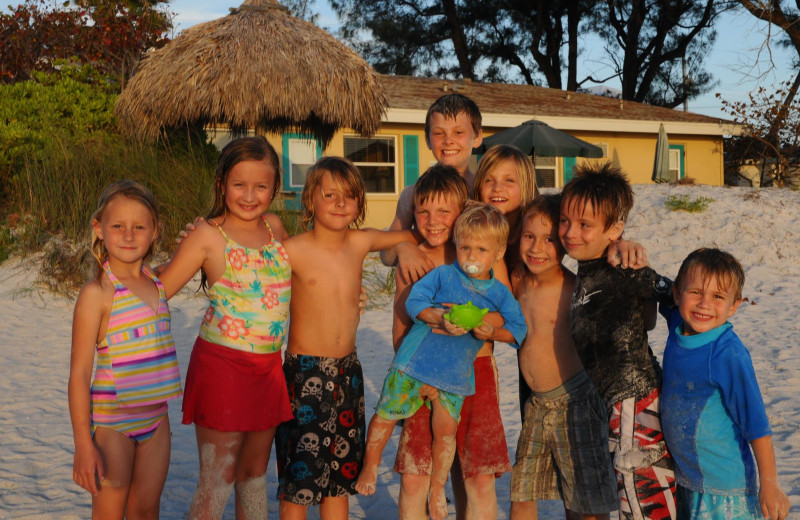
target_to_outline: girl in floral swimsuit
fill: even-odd
[[[279,187],[279,165],[276,152],[261,136],[236,139],[224,148],[219,159],[214,184],[214,205],[205,222],[199,222],[195,230],[182,241],[174,257],[161,276],[168,296],[173,295],[202,268],[202,286],[207,292],[210,302],[193,349],[188,370],[183,408],[183,423],[195,423],[200,465],[198,485],[190,507],[189,518],[207,517],[220,518],[233,488],[236,492],[236,518],[267,518],[267,493],[264,479],[276,426],[293,417],[283,374],[280,350],[286,333],[289,313],[291,269],[281,242],[287,235],[277,215],[265,213]]]

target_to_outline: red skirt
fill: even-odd
[[[193,424],[220,431],[261,431],[268,430],[293,417],[282,367],[281,353],[261,354],[248,353],[211,343],[198,337],[192,351],[186,378],[183,402],[183,424]]]

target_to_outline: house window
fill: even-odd
[[[675,182],[683,177],[682,158],[683,147],[680,145],[670,145],[669,152],[669,174],[670,182]]]
[[[396,193],[396,139],[392,136],[378,136],[370,138],[344,136],[344,155],[358,167],[362,175],[367,193]]]
[[[537,186],[542,188],[549,187],[556,187],[556,158],[552,157],[534,156],[534,163]]]
[[[306,175],[309,168],[316,162],[318,154],[318,147],[316,142],[302,137],[288,137],[285,141],[285,152],[288,158],[288,166],[286,167],[288,175],[288,186],[284,189],[302,189],[305,183]]]

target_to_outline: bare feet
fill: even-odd
[[[377,468],[364,466],[355,484],[355,488],[360,495],[372,495],[375,493],[377,480]]]
[[[429,497],[429,507],[431,520],[444,520],[448,517],[447,502],[444,487],[433,483],[431,486]]]

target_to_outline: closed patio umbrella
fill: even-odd
[[[567,133],[551,127],[545,123],[537,120],[529,120],[518,126],[504,130],[484,139],[482,145],[477,151],[482,153],[492,146],[500,144],[514,145],[528,155],[555,157],[574,157],[603,158],[603,152],[601,148],[574,137]]]
[[[657,183],[670,182],[669,159],[669,145],[667,135],[663,123],[660,125],[656,145],[654,167],[652,176],[652,180]]]
[[[115,111],[122,130],[132,136],[148,139],[158,138],[163,129],[195,124],[208,125],[213,124],[226,125],[237,134],[251,129],[272,132],[290,130],[312,135],[326,145],[340,127],[348,127],[365,136],[373,134],[378,128],[388,102],[377,74],[359,55],[324,30],[293,16],[275,0],[246,0],[241,6],[222,18],[191,27],[162,48],[148,52],[118,100]]]

